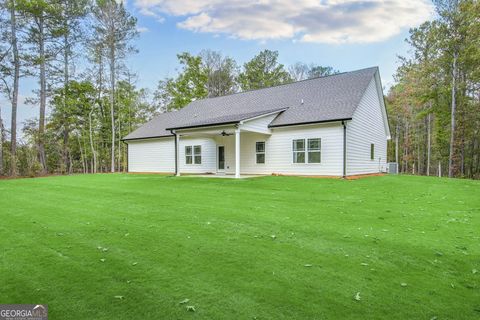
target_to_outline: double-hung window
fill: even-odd
[[[200,145],[196,145],[194,146],[185,146],[185,163],[188,164],[201,164],[201,147]]]
[[[259,164],[264,164],[265,162],[265,142],[256,142],[256,163]]]
[[[293,140],[293,163],[305,163],[305,139],[295,139],[297,140]]]
[[[321,161],[321,139],[319,138],[314,138],[312,139],[308,139],[308,163],[320,163]]]
[[[312,138],[310,139],[297,139],[293,140],[293,163],[321,163],[321,138]]]
[[[193,162],[192,150],[192,146],[186,146],[185,148],[186,164],[192,164]]]
[[[202,159],[201,152],[201,146],[199,145],[197,145],[193,147],[194,151],[194,164],[201,164]]]

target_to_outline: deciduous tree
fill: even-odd
[[[288,83],[292,81],[290,74],[285,69],[284,65],[278,62],[278,51],[263,50],[251,60],[244,64],[243,70],[238,77],[238,81],[241,88],[244,91],[269,87],[281,84]]]
[[[116,137],[115,132],[115,94],[117,78],[117,73],[122,66],[121,63],[127,56],[127,55],[136,51],[130,42],[138,35],[136,28],[137,20],[126,10],[122,1],[108,0],[97,0],[96,5],[93,10],[95,21],[95,36],[98,42],[103,44],[101,53],[104,54],[108,62],[110,83],[109,93],[111,132],[111,172],[115,172],[115,141]]]

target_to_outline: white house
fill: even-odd
[[[268,174],[342,176],[377,173],[386,170],[387,150],[387,140],[391,138],[378,68],[374,67],[360,70],[286,84],[273,87],[194,101],[181,110],[161,114],[123,138],[128,145],[128,172],[150,172],[184,174],[233,174],[238,177],[243,174]]]

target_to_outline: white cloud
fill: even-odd
[[[137,26],[137,31],[140,33],[148,32],[150,30],[146,27],[143,27],[139,26],[138,28]]]
[[[165,15],[179,17],[183,20],[178,23],[177,27],[196,32],[223,34],[242,39],[252,39],[262,41],[272,39],[289,39],[307,42],[328,43],[367,43],[383,41],[398,34],[405,29],[417,25],[431,17],[433,10],[429,0],[277,0],[232,0],[228,1],[216,0],[135,0],[135,4],[141,13],[156,17]]]

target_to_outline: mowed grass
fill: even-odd
[[[405,176],[374,177],[351,181],[287,177],[265,177],[243,180],[112,174],[108,175],[86,175],[0,181],[0,303],[48,303],[51,319],[433,319],[480,319],[480,182],[474,181]],[[196,311],[188,311],[186,306],[193,306]]]

